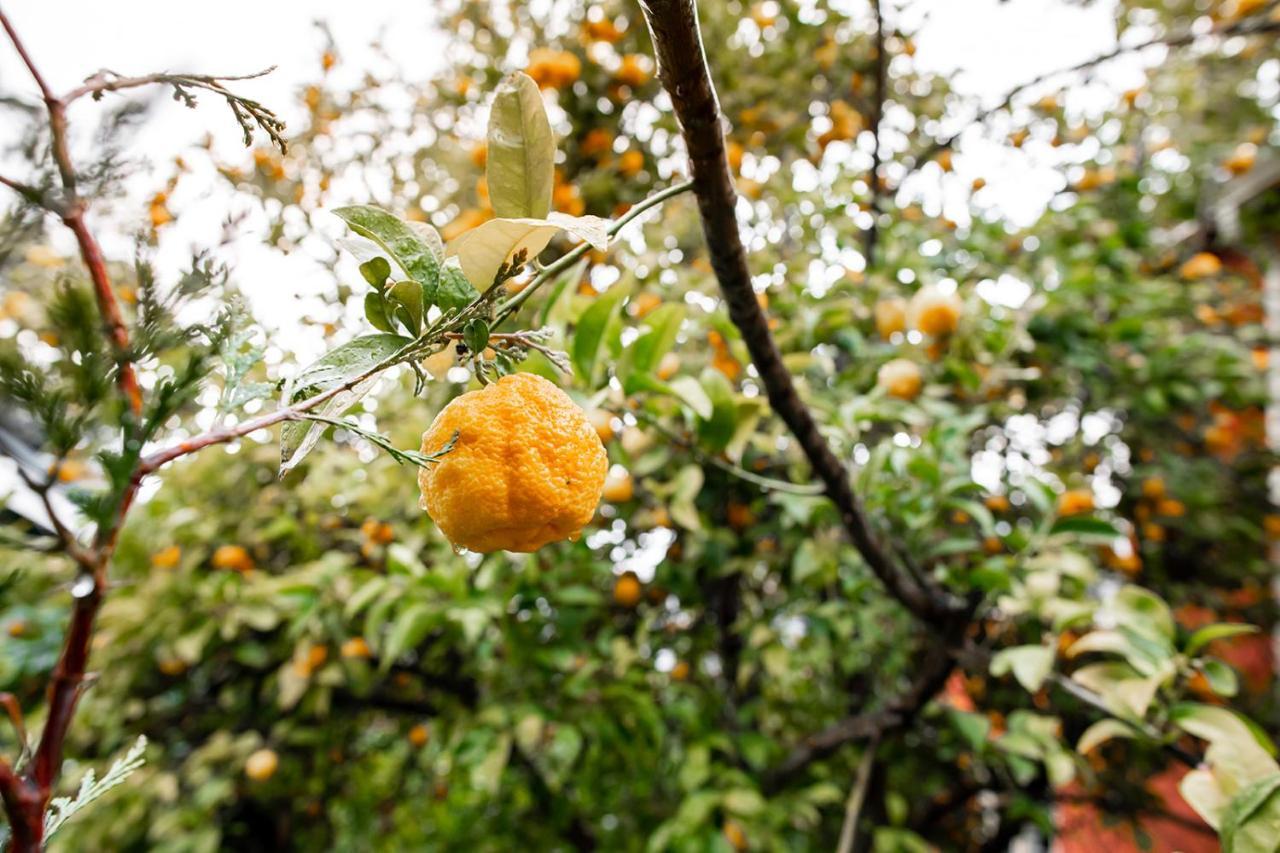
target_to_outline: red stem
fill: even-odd
[[[13,834],[11,849],[17,853],[41,850],[44,817],[54,784],[60,772],[66,735],[73,717],[87,669],[95,620],[106,586],[107,571],[120,525],[136,491],[136,479],[122,498],[121,510],[113,527],[101,534],[94,553],[68,550],[92,583],[86,594],[76,596],[64,644],[49,681],[47,695],[47,719],[30,769],[21,777],[6,763],[0,761],[0,792]],[[59,170],[64,197],[55,209],[75,237],[92,282],[99,311],[116,357],[118,387],[133,417],[142,413],[142,398],[130,352],[130,340],[99,245],[85,224],[85,205],[77,194],[75,169],[69,152],[65,101],[53,94],[6,15],[0,11],[0,23],[41,92],[48,111],[52,155]]]

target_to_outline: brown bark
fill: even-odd
[[[829,447],[807,405],[802,401],[769,330],[767,320],[754,292],[735,213],[737,196],[729,170],[718,101],[703,48],[693,0],[641,0],[658,59],[658,74],[672,101],[688,152],[694,192],[698,203],[711,262],[731,318],[740,331],[763,384],[772,409],[790,429],[839,512],[844,529],[872,571],[896,599],[921,619],[934,620],[962,609],[963,603],[923,578],[917,578],[892,558],[869,524],[851,484],[848,470]]]

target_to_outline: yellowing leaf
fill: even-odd
[[[550,210],[554,179],[555,140],[537,84],[525,74],[516,71],[504,79],[497,88],[489,119],[486,175],[491,202],[497,216],[509,218],[545,218]]]
[[[1037,645],[1025,645],[1001,650],[992,658],[990,668],[993,675],[1001,676],[1011,672],[1019,683],[1029,692],[1036,692],[1050,673],[1054,658],[1054,650],[1049,647]]]
[[[547,219],[525,218],[500,218],[490,220],[463,234],[450,247],[450,254],[457,255],[466,278],[481,292],[491,286],[503,265],[513,261],[521,252],[525,264],[536,258],[558,231],[563,230],[601,250],[608,247],[607,221],[596,217],[572,217],[554,212]]]
[[[1121,721],[1113,719],[1104,719],[1090,725],[1080,737],[1076,748],[1079,753],[1086,754],[1106,741],[1117,737],[1132,738],[1136,735],[1134,729]]]

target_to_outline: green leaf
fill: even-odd
[[[700,517],[695,506],[695,500],[702,488],[704,481],[704,474],[700,465],[690,464],[681,469],[672,482],[674,489],[668,507],[668,511],[673,521],[686,529],[697,531],[701,529]]]
[[[545,110],[538,85],[523,72],[514,72],[499,82],[490,112],[487,139],[486,175],[492,206],[499,217],[517,218],[522,217],[545,218],[550,210],[554,178],[555,139]]]
[[[990,666],[991,673],[996,676],[1002,676],[1011,672],[1019,683],[1029,692],[1033,693],[1039,690],[1051,671],[1055,655],[1053,648],[1039,645],[1025,645],[1001,650],[993,656]]]
[[[1200,662],[1199,667],[1204,675],[1211,689],[1220,696],[1229,697],[1236,695],[1238,688],[1238,678],[1234,669],[1218,659],[1209,658]]]
[[[408,320],[407,328],[415,336],[420,332],[424,313],[424,286],[417,281],[401,281],[392,286],[387,293],[388,300],[391,304],[400,306],[403,310],[404,317]]]
[[[631,356],[631,368],[642,373],[651,373],[663,357],[674,344],[686,311],[684,305],[669,303],[657,308],[645,318],[645,322],[649,327],[648,331],[639,336],[629,349]]]
[[[984,748],[990,731],[991,724],[985,715],[981,714],[950,709],[949,713],[952,723],[973,751],[979,751]]]
[[[736,788],[725,792],[723,800],[723,806],[729,813],[747,817],[755,816],[764,810],[765,804],[763,797],[756,790],[747,788]]]
[[[459,264],[459,260],[455,257],[448,259],[442,267],[435,302],[443,311],[457,311],[468,305],[480,295],[467,278]]]
[[[722,373],[712,368],[706,368],[701,375],[701,383],[712,405],[712,412],[709,418],[699,419],[698,432],[700,439],[712,452],[721,452],[733,437],[738,421],[738,408],[735,389],[732,384]]]
[[[474,787],[491,795],[496,793],[500,787],[502,776],[509,760],[512,744],[512,735],[504,732],[495,739],[492,747],[482,760],[471,769],[471,782]]]
[[[416,603],[401,612],[390,628],[385,645],[381,650],[380,669],[387,671],[404,652],[417,646],[439,620],[431,607],[424,603]]]
[[[389,320],[386,313],[385,306],[382,296],[376,292],[368,292],[364,298],[364,309],[367,320],[376,328],[384,332],[395,333],[395,328]]]
[[[1202,649],[1214,641],[1258,632],[1258,626],[1236,623],[1217,623],[1200,628],[1191,635],[1183,650],[1186,655],[1193,656]]]
[[[1272,853],[1280,848],[1280,772],[1250,784],[1236,794],[1222,813],[1220,832],[1223,853]]]
[[[672,393],[693,411],[699,418],[708,419],[712,416],[713,406],[710,398],[700,382],[692,376],[679,376],[667,383]]]
[[[618,313],[623,300],[627,294],[625,287],[614,287],[597,298],[582,314],[573,333],[571,357],[580,379],[590,387],[594,387],[595,364],[607,329]]]
[[[384,258],[380,256],[372,259],[360,265],[359,270],[367,282],[372,286],[380,290],[391,275],[390,263]]]
[[[463,342],[472,353],[477,355],[483,352],[488,345],[490,329],[488,323],[481,319],[475,319],[468,322],[463,330]]]
[[[356,205],[336,209],[334,213],[345,221],[353,232],[375,242],[391,255],[411,278],[423,285],[428,302],[433,302],[439,277],[439,264],[433,250],[411,226],[383,209],[367,205]]]
[[[539,325],[545,326],[552,321],[553,315],[559,319],[559,314],[556,310],[557,306],[568,303],[562,302],[561,297],[564,292],[581,281],[584,273],[590,262],[589,258],[584,256],[560,273],[552,285],[544,303],[540,317]]]
[[[1086,516],[1070,516],[1055,520],[1050,531],[1051,535],[1070,534],[1086,538],[1099,538],[1111,541],[1122,534],[1111,522],[1098,518]]]
[[[1157,639],[1164,643],[1172,644],[1176,629],[1171,610],[1163,599],[1149,590],[1133,585],[1126,585],[1118,592],[1112,605],[1118,621],[1123,627],[1128,627],[1145,636]]]
[[[300,371],[286,387],[286,397],[281,403],[286,406],[342,385],[370,371],[387,361],[412,340],[395,334],[377,334],[359,337],[330,351],[315,362]],[[296,466],[315,446],[326,426],[306,421],[289,421],[282,427],[280,477]],[[378,378],[375,374],[328,399],[311,411],[324,417],[339,414],[352,406],[369,391]]]
[[[1081,754],[1086,754],[1104,742],[1117,737],[1126,738],[1134,738],[1136,733],[1133,728],[1119,720],[1113,719],[1104,719],[1090,725],[1080,737],[1076,749]]]

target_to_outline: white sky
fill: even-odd
[[[334,73],[338,83],[355,83],[376,59],[368,45],[378,37],[411,79],[429,76],[441,53],[432,49],[444,36],[431,25],[431,4],[372,0],[313,0],[307,4],[250,0],[228,0],[215,4],[155,0],[77,1],[7,0],[5,9],[54,89],[66,90],[102,66],[127,75],[163,70],[242,74],[276,64],[279,70],[264,79],[236,85],[290,119],[298,118],[297,89],[315,78],[322,37],[311,21],[329,22],[342,60]],[[903,17],[904,24],[925,17],[915,61],[927,69],[953,73],[953,86],[959,91],[993,102],[1011,87],[1042,72],[1071,65],[1109,48],[1115,42],[1110,1],[1081,7],[1054,0],[914,0]],[[132,232],[146,220],[146,200],[171,175],[170,159],[210,131],[223,161],[249,160],[227,108],[206,94],[195,113],[165,99],[159,100],[132,154],[147,158],[156,168],[136,176],[131,187],[135,202],[96,226],[109,254],[125,259],[132,255]],[[261,243],[265,221],[248,219],[236,243],[221,248],[218,258],[232,266],[233,276],[267,326],[280,329],[285,347],[310,356],[319,341],[289,334],[299,318],[318,305],[311,295],[332,283],[334,273],[301,256],[287,256]],[[1027,222],[1035,216],[1058,186],[1057,173],[1027,156],[1008,157],[1001,146],[974,143],[956,161],[955,191],[980,174],[990,183],[983,197],[1012,219]],[[171,206],[179,219],[163,230],[156,261],[163,278],[188,263],[193,249],[208,247],[220,237],[225,217],[247,206],[210,174],[185,177]],[[0,43],[0,92],[33,94],[33,86],[7,44]],[[921,187],[943,201],[948,216],[964,221],[968,193],[948,192],[939,196],[935,187]],[[86,99],[75,107],[70,120],[87,126],[95,105]],[[1136,64],[1128,63],[1113,89],[1134,85]]]

